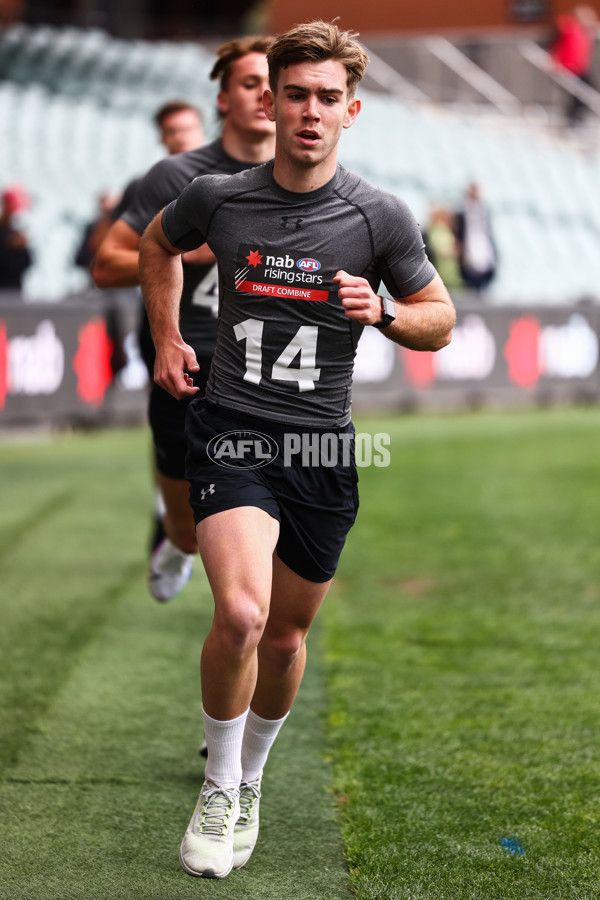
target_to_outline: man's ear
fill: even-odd
[[[229,109],[228,97],[226,91],[220,91],[217,96],[217,106],[220,113],[224,116],[228,113]]]
[[[361,101],[357,98],[353,98],[349,104],[345,119],[343,124],[343,128],[348,128],[352,126],[358,115],[360,111],[361,107]]]
[[[263,96],[263,105],[267,118],[271,121],[275,122],[275,102],[273,93],[269,89],[265,89]]]

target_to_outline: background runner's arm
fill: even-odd
[[[131,287],[139,283],[139,272],[138,256],[140,240],[140,235],[123,220],[119,218],[109,229],[97,252],[92,270],[92,275],[97,287],[104,288]]]
[[[396,320],[386,328],[382,329],[382,333],[391,340],[410,349],[435,351],[445,346],[450,342],[456,317],[454,306],[441,277],[437,274],[426,287],[411,295],[395,300],[396,310]],[[339,284],[339,295],[348,317],[366,325],[371,325],[381,320],[381,308],[379,296],[373,291],[366,279],[356,276],[352,276],[342,270],[338,272],[334,280]]]
[[[183,260],[186,264],[203,265],[213,264],[216,260],[216,258],[206,243],[202,245],[202,246],[192,251],[188,251],[183,254]]]
[[[139,284],[139,255],[140,235],[123,220],[119,218],[108,231],[97,252],[92,270],[93,280],[99,288],[109,288],[130,287]],[[183,259],[187,264],[205,265],[213,263],[216,258],[206,244],[196,250],[185,253]]]
[[[188,372],[197,372],[199,368],[193,349],[183,341],[179,328],[179,309],[183,283],[183,274],[180,251],[167,240],[161,225],[162,213],[158,213],[145,231],[140,243],[140,282],[156,351],[156,361],[154,374],[155,382],[178,399],[198,392]]]

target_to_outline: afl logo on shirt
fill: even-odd
[[[321,268],[321,264],[318,260],[311,258],[302,258],[296,263],[297,267],[304,271],[311,272],[317,271]]]

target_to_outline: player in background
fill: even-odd
[[[427,258],[418,224],[406,204],[337,164],[337,145],[343,129],[352,126],[361,108],[355,90],[369,60],[354,35],[325,22],[310,22],[277,37],[268,53],[270,86],[263,99],[268,118],[276,124],[275,161],[227,178],[208,176],[197,179],[149,225],[140,247],[141,284],[157,350],[156,379],[176,397],[194,397],[198,361],[179,333],[180,255],[207,242],[219,262],[220,296],[217,343],[204,399],[191,400],[185,429],[189,445],[187,471],[200,551],[213,593],[216,614],[201,653],[202,705],[208,756],[203,787],[180,849],[180,865],[191,875],[221,879],[247,862],[257,840],[262,773],[271,747],[293,704],[304,670],[308,629],[325,597],[359,504],[352,442],[351,383],[356,346],[364,327],[378,327],[389,340],[416,350],[437,350],[449,343],[456,312],[443,282]],[[289,451],[291,447],[313,446],[325,437],[329,451],[322,460]],[[237,465],[224,465],[215,448],[235,443],[236,431],[240,438],[232,456]],[[247,436],[264,436],[278,451],[265,463],[261,442]],[[377,295],[382,280],[395,301]],[[288,798],[279,798],[283,820]]]
[[[165,102],[154,115],[154,122],[158,130],[160,142],[170,155],[188,151],[201,147],[205,141],[204,127],[202,114],[199,108],[187,101],[178,99]],[[142,177],[138,177],[131,180],[124,189],[122,196],[114,212],[115,222],[132,203],[137,189],[142,181]],[[123,285],[114,285],[118,287]]]
[[[204,133],[202,117],[200,110],[185,100],[171,100],[161,106],[155,114],[154,119],[159,135],[160,142],[170,155],[201,146],[204,142]],[[99,247],[114,221],[118,219],[132,202],[142,177],[136,177],[131,180],[121,192],[103,192],[98,199],[98,209],[95,218],[86,226],[79,246],[75,254],[75,264],[89,271],[92,267]],[[141,303],[142,323],[146,318],[144,308]],[[152,366],[154,352],[152,344]],[[149,365],[145,356],[144,361]]]
[[[201,147],[205,141],[203,118],[200,109],[188,101],[180,99],[166,101],[155,113],[154,122],[157,128],[160,142],[170,155],[188,151]],[[107,222],[103,229],[100,241],[94,239],[93,252],[91,246],[88,252],[88,240],[82,244],[79,254],[85,253],[85,266],[95,272],[94,264],[100,246],[104,262],[107,244],[101,244],[114,222],[120,219],[132,203],[144,176],[137,176],[127,184],[117,204],[110,211]],[[146,367],[150,384],[153,382],[153,373],[155,353],[144,305],[140,297],[140,306],[138,330],[137,336],[141,355]],[[162,522],[164,511],[164,502],[159,488],[156,466],[153,461],[153,470],[155,490],[155,512],[153,522],[151,544],[152,548],[165,537]],[[110,287],[117,287],[127,286],[116,280],[103,286]],[[105,277],[110,280],[110,271],[106,266]],[[114,239],[114,229],[110,235],[109,242]]]
[[[141,235],[156,213],[177,196],[190,181],[202,174],[233,174],[272,158],[274,150],[274,125],[265,115],[261,99],[268,83],[267,51],[271,43],[268,37],[245,37],[226,42],[218,50],[210,78],[219,82],[217,105],[223,124],[221,137],[203,148],[166,159],[156,164],[140,182],[134,200],[111,229],[97,254],[93,275],[97,285],[102,288],[131,286],[139,283],[138,258]],[[164,501],[163,534],[157,534],[150,560],[148,582],[151,594],[159,601],[168,601],[180,591],[190,577],[197,547],[193,516],[189,501],[189,485],[185,477],[185,447],[184,422],[189,398],[178,400],[153,382],[150,392],[149,418],[152,431],[158,484]],[[183,278],[179,324],[184,340],[194,348],[200,367],[195,376],[195,384],[203,395],[216,339],[217,271],[213,254],[204,246],[183,257]],[[154,348],[148,332],[142,346]]]

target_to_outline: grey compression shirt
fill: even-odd
[[[167,239],[180,250],[191,249],[207,241],[219,263],[220,291],[217,345],[207,389],[207,400],[217,405],[261,417],[305,426],[334,427],[345,425],[350,419],[352,371],[357,342],[364,327],[346,317],[333,279],[338,270],[365,277],[376,292],[382,280],[393,297],[402,298],[420,290],[433,280],[436,272],[426,256],[419,227],[405,203],[339,166],[331,182],[309,193],[291,193],[274,182],[272,162],[230,177],[210,176],[196,179],[163,213],[162,222]]]
[[[252,164],[241,162],[230,157],[224,150],[219,139],[210,144],[195,150],[168,157],[154,165],[140,181],[132,203],[121,215],[122,219],[140,235],[158,212],[171,201],[175,199],[194,178],[207,174],[234,174],[249,168]],[[180,312],[180,328],[183,338],[200,355],[210,355],[214,350],[216,338],[216,312],[218,301],[218,285],[217,267],[215,263],[207,265],[184,265],[184,280]]]

